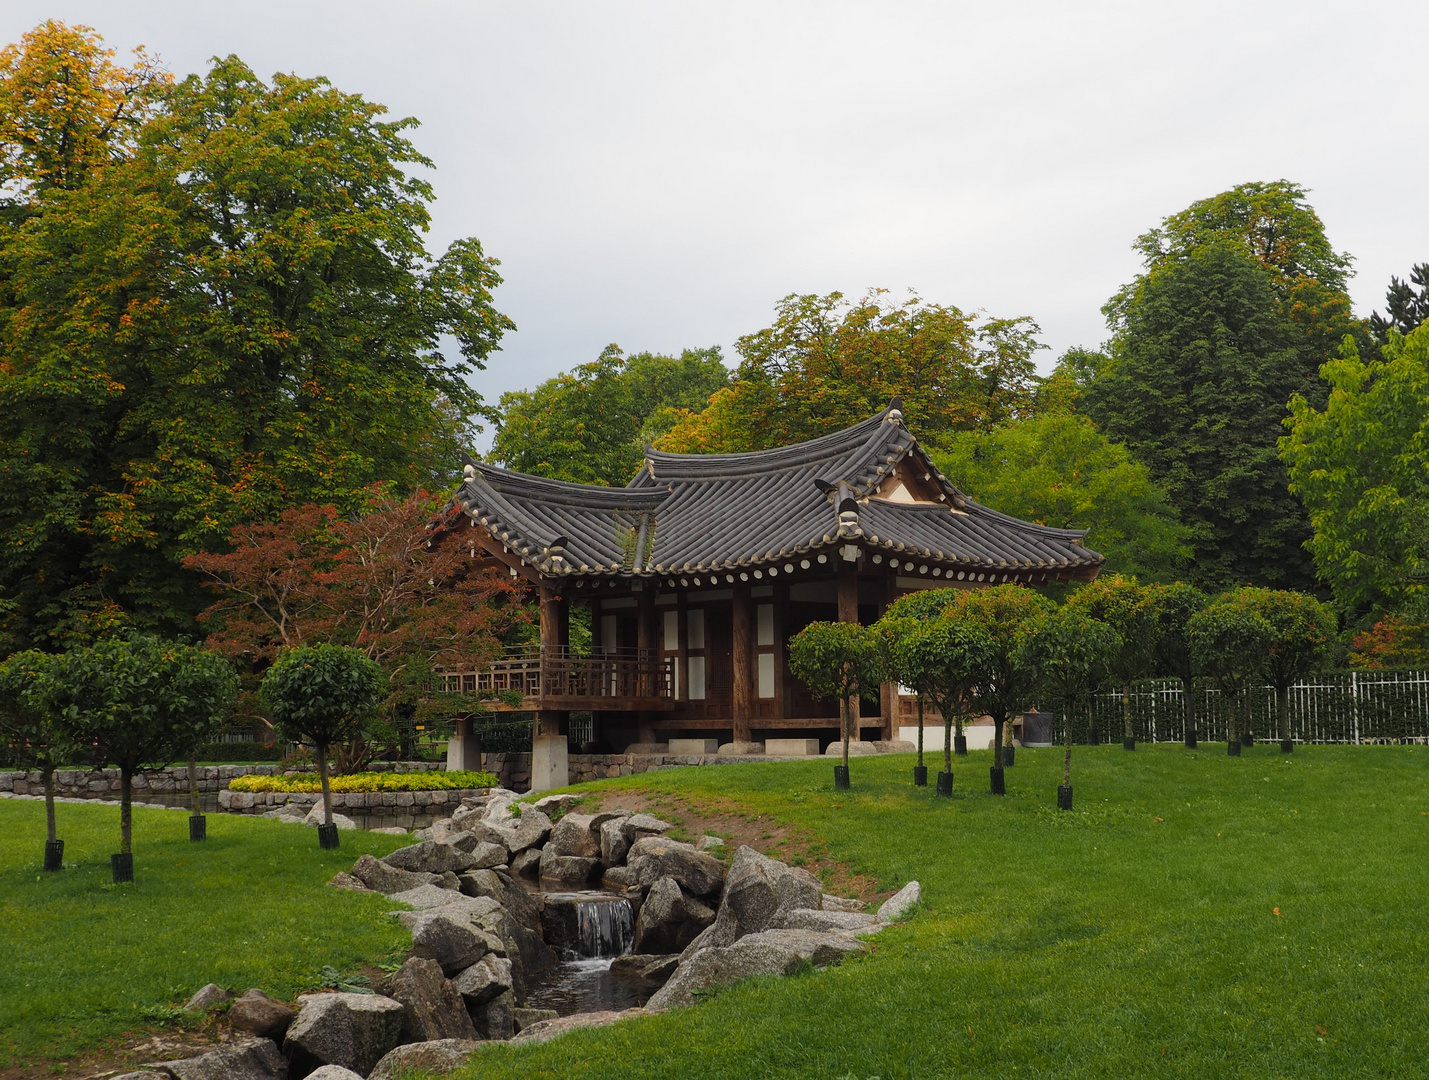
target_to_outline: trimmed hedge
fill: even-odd
[[[459,771],[448,772],[427,771],[423,772],[364,772],[330,777],[330,791],[337,793],[491,788],[497,785],[497,778],[489,772]],[[229,785],[230,791],[251,792],[316,793],[321,791],[321,783],[315,772],[294,776],[267,776],[251,775],[234,778]]]
[[[277,743],[270,744],[246,742],[223,742],[202,744],[199,749],[198,760],[209,762],[245,762],[278,761],[281,757],[281,748]]]

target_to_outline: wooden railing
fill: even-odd
[[[481,693],[497,695],[512,690],[524,699],[578,698],[583,699],[611,699],[611,707],[619,707],[613,699],[673,699],[673,661],[661,658],[657,651],[634,649],[608,650],[589,656],[577,656],[564,646],[510,650],[505,656],[476,671],[440,672],[442,690],[451,693]]]

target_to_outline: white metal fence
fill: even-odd
[[[1429,740],[1429,671],[1342,671],[1322,673],[1292,687],[1289,696],[1290,730],[1293,741],[1312,743],[1378,743]],[[1236,710],[1235,725],[1238,732],[1250,731],[1257,739],[1278,738],[1274,688],[1259,685],[1235,702],[1227,701],[1209,681],[1197,680],[1193,687],[1198,737],[1204,741],[1225,741],[1232,707]],[[1182,687],[1179,680],[1157,679],[1135,683],[1131,695],[1132,731],[1139,742],[1184,741],[1186,725]],[[1106,691],[1093,697],[1091,715],[1103,740],[1120,740],[1124,731],[1121,691]],[[1073,740],[1085,741],[1089,719],[1083,714],[1073,716]],[[1066,709],[1057,709],[1057,740],[1064,738]]]

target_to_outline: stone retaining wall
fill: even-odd
[[[60,797],[95,799],[118,798],[121,786],[119,769],[114,768],[88,770],[60,769],[55,772],[56,795]],[[133,778],[133,790],[135,801],[142,801],[149,795],[188,794],[188,766],[174,766],[137,772]],[[276,775],[289,771],[276,763],[253,765],[225,765],[198,767],[197,783],[200,793],[223,792],[232,778],[248,775]],[[40,771],[0,771],[0,793],[43,795],[43,783]],[[396,771],[415,772],[445,769],[443,763],[407,762],[396,765]],[[378,763],[370,767],[370,771],[392,771],[393,763]],[[313,766],[302,766],[293,771],[315,771]]]
[[[669,754],[655,755],[633,754],[572,754],[568,756],[569,780],[573,784],[611,777],[626,776],[655,770],[689,766],[731,764],[741,762],[779,760],[761,756],[744,756],[711,754],[693,755]],[[495,774],[503,787],[525,792],[530,787],[531,757],[530,753],[490,753],[483,756],[484,769]]]
[[[571,754],[568,759],[571,784],[668,768],[772,760],[765,757],[718,755]],[[67,769],[56,770],[56,795],[64,798],[117,799],[120,791],[119,769],[110,768],[89,770]],[[230,809],[222,800],[233,778],[249,775],[278,775],[286,771],[314,772],[312,765],[288,771],[276,763],[252,765],[224,765],[200,767],[197,771],[200,794],[219,795],[222,809]],[[188,794],[187,767],[182,765],[138,772],[133,779],[134,799],[141,802],[152,796],[177,796]],[[483,768],[497,775],[500,785],[522,793],[530,788],[531,753],[488,753],[483,756]],[[447,800],[400,803],[342,803],[335,800],[346,798],[384,798],[447,795],[453,792],[389,792],[334,794],[334,806],[348,806],[357,811],[382,813],[378,806],[444,806]],[[0,793],[43,795],[42,777],[38,771],[0,772]],[[418,772],[445,769],[443,762],[374,763],[370,771]],[[242,793],[251,797],[255,795],[289,797],[290,793]],[[293,795],[294,801],[315,800],[315,796]],[[264,804],[263,811],[282,805],[281,801]]]
[[[462,798],[484,794],[488,788],[384,792],[333,792],[331,796],[333,809],[351,816],[389,817],[420,815],[436,817],[447,816],[459,806]],[[261,814],[290,804],[307,809],[321,800],[321,793],[259,792],[246,792],[223,789],[218,796],[220,809],[228,813]]]

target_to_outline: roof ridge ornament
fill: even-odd
[[[904,421],[901,396],[894,395],[890,400],[886,413],[886,419],[901,426],[904,426]]]
[[[544,548],[543,553],[552,568],[559,570],[565,562],[565,547],[568,542],[565,536],[556,536]]]

